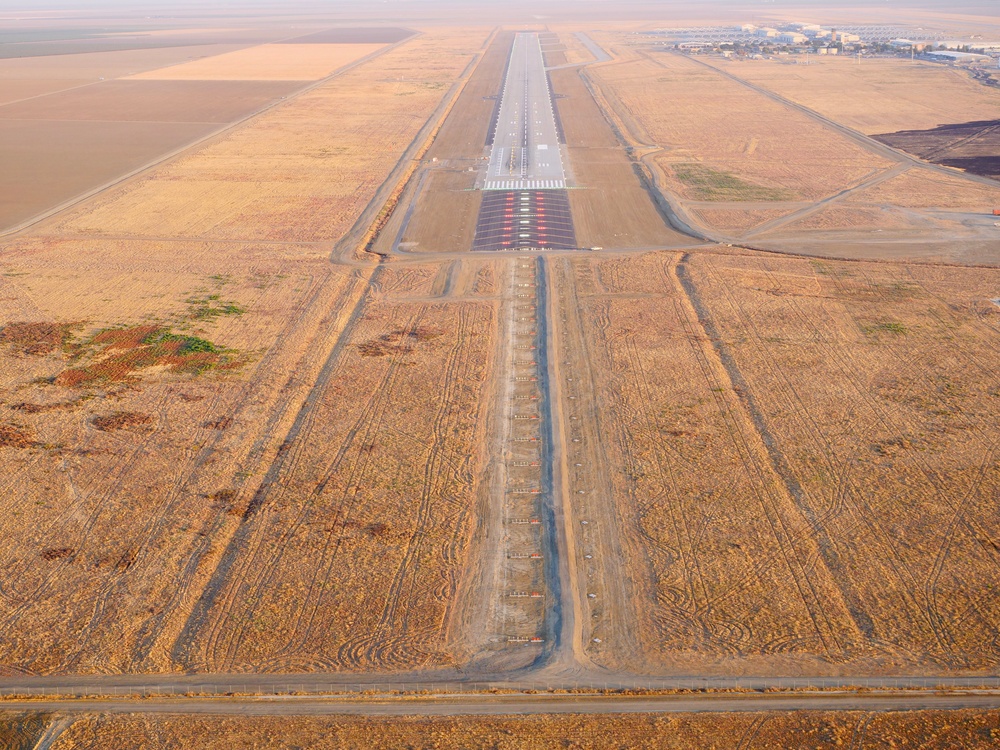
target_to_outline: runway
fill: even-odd
[[[569,204],[559,132],[538,35],[534,33],[517,33],[513,44],[501,95],[487,171],[481,185],[484,195],[478,218],[473,251],[505,251],[531,249],[574,249],[576,244]]]
[[[545,189],[565,189],[565,177],[555,115],[542,53],[537,33],[519,33],[515,37],[504,83],[484,189],[489,190],[510,190],[539,189],[539,183],[545,182]]]

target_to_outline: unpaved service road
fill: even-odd
[[[335,697],[215,698],[186,698],[140,701],[94,700],[58,701],[13,701],[0,704],[5,710],[71,713],[116,713],[232,715],[364,715],[369,716],[516,715],[577,713],[600,714],[648,713],[743,712],[808,710],[854,710],[877,711],[930,709],[991,709],[1000,705],[998,693],[961,695],[913,694],[860,695],[815,693],[791,695],[706,695],[618,696],[588,695],[505,695],[400,697],[357,699]]]

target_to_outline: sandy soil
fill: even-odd
[[[651,748],[732,747],[735,740],[748,750],[796,745],[817,748],[853,747],[860,748],[988,748],[998,742],[997,712],[960,711],[874,712],[824,712],[801,713],[562,716],[359,719],[339,718],[203,718],[120,716],[97,716],[76,720],[52,745],[53,750],[72,750],[103,745],[125,749],[181,746],[192,741],[205,748],[244,746],[340,748],[451,748],[488,747],[503,749],[571,747],[578,748]],[[26,735],[38,730],[32,724]]]
[[[330,75],[343,66],[383,48],[384,44],[265,44],[212,57],[146,72],[130,77],[139,80],[297,80],[304,81],[317,80]]]
[[[808,65],[771,61],[723,61],[711,58],[704,58],[721,69],[764,87],[833,119],[867,134],[934,128],[943,124],[1000,118],[1000,89],[981,85],[963,70],[939,64],[896,59],[866,59],[860,67],[854,60],[811,56]]]
[[[97,203],[62,219],[53,231],[99,235],[168,236],[235,239],[270,239],[288,241],[328,241],[343,236],[375,193],[447,91],[485,36],[459,35],[451,30],[418,38],[291,101],[225,138],[199,149],[101,197]],[[398,81],[396,71],[424,68],[425,79]],[[451,52],[435,57],[438,46]]]
[[[64,92],[36,97],[28,101],[0,106],[0,120],[62,121],[177,122],[210,124],[231,122],[293,91],[298,85],[287,82],[148,81],[121,80],[104,82]]]

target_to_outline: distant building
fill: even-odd
[[[788,44],[802,44],[807,42],[808,38],[803,34],[792,32],[783,32],[777,36],[777,41]]]
[[[776,29],[767,27],[761,27],[756,29],[754,33],[756,37],[767,38],[776,38],[779,33]]]
[[[927,51],[926,56],[931,59],[946,60],[957,62],[971,62],[981,60],[991,60],[989,56],[980,54],[946,50]]]

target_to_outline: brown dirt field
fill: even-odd
[[[328,241],[338,239],[349,229],[395,165],[485,37],[451,30],[423,35],[291,101],[216,142],[199,149],[138,179],[65,216],[53,230],[68,233],[300,241]],[[408,81],[393,80],[400,69],[411,71]],[[413,81],[412,70],[424,68],[425,80]]]
[[[1000,526],[990,507],[1000,488],[996,455],[998,412],[996,359],[1000,344],[1000,311],[988,301],[1000,280],[1000,271],[704,255],[690,258],[690,277],[720,339],[718,343],[745,382],[735,384],[760,412],[759,428],[771,436],[773,462],[821,548],[815,569],[835,581],[857,631],[830,660],[875,658],[891,668],[934,664],[941,670],[994,668],[1000,659],[995,638],[1000,606],[992,591]]]
[[[37,96],[42,96],[78,86],[93,83],[93,80],[78,78],[32,78],[22,79],[0,78],[0,105]]]
[[[959,747],[974,749],[994,747],[1000,736],[997,728],[1000,712],[967,710],[943,711],[923,710],[904,712],[820,711],[714,714],[657,714],[557,715],[417,718],[193,717],[125,715],[103,715],[77,719],[52,745],[53,750],[75,750],[103,746],[125,750],[196,745],[207,750],[232,747],[311,748],[494,748],[498,750],[537,750],[560,747],[583,748],[723,748],[739,746],[748,750],[785,747],[834,748],[838,747],[943,750]],[[9,718],[2,725],[18,726],[29,741],[44,731],[45,719],[22,715]]]
[[[0,120],[99,121],[139,121],[205,123],[226,123],[246,115],[295,89],[298,84],[285,82],[155,81],[120,80],[102,83],[0,107]]]
[[[1000,118],[1000,90],[985,86],[973,80],[966,71],[941,64],[895,59],[870,58],[858,66],[855,60],[812,56],[808,65],[763,61],[725,62],[709,58],[705,60],[727,72],[762,86],[839,122],[867,134],[888,133],[900,130],[928,129],[950,123]]]
[[[0,671],[137,671],[170,668],[171,616],[185,619],[200,589],[195,571],[212,568],[278,448],[329,347],[361,292],[361,278],[331,266],[324,258],[302,259],[300,250],[254,245],[29,239],[6,245],[0,288],[0,351],[0,423],[17,426],[29,444],[0,454],[0,490],[10,505],[3,527],[0,638]],[[132,345],[139,332],[165,328],[178,337],[160,341],[170,347],[189,336],[239,353],[243,365],[231,371],[177,372],[166,349],[157,355],[148,344]],[[124,384],[109,377],[63,384],[59,374],[112,362],[130,378]],[[9,321],[46,324],[10,328]],[[45,557],[47,549],[72,553]]]
[[[307,81],[320,79],[330,75],[343,66],[383,48],[384,44],[265,44],[220,55],[138,74],[130,78],[144,80],[281,80]]]
[[[659,214],[651,198],[635,174],[631,163],[576,69],[552,71],[551,77],[554,94],[565,96],[555,101],[565,135],[569,156],[568,170],[572,175],[572,185],[583,188],[569,191],[570,204],[578,245],[585,247],[650,247],[690,243],[689,238],[670,229]]]
[[[412,31],[404,28],[382,27],[346,27],[330,29],[286,40],[280,43],[293,44],[389,44],[401,41],[413,35]]]
[[[83,53],[22,58],[0,59],[0,81],[30,80],[78,80],[97,81],[103,78],[108,80],[187,62],[194,59],[213,57],[233,51],[243,45],[209,43],[190,46],[149,49]]]
[[[1000,661],[994,640],[1000,609],[991,589],[1000,525],[988,507],[1000,488],[996,459],[998,401],[993,363],[1000,345],[1000,309],[988,301],[1000,271],[810,261],[767,256],[658,254],[601,263],[576,260],[575,282],[596,379],[595,388],[610,466],[623,467],[611,475],[608,491],[617,501],[621,540],[631,577],[642,657],[607,644],[588,647],[595,659],[633,668],[706,671],[855,672],[991,669]],[[690,278],[696,290],[695,307],[680,281]]]
[[[0,193],[6,197],[0,209],[0,229],[8,228],[145,164],[160,154],[183,146],[210,132],[215,126],[202,124],[168,123],[43,121],[27,123],[13,120],[0,121],[0,162],[5,166],[0,172]]]
[[[757,209],[745,210],[730,208],[701,208],[693,211],[699,219],[711,226],[725,231],[738,232],[743,232],[789,213],[789,209]]]
[[[891,165],[806,117],[720,76],[683,56],[656,52],[652,58],[595,67],[591,73],[639,140],[669,150],[656,158],[663,171],[666,186],[681,197],[717,200],[761,200],[769,192],[775,193],[771,200],[814,199],[837,192]],[[693,163],[711,175],[730,174],[738,181],[725,189],[703,194],[677,176],[677,166]],[[708,181],[725,188],[725,179],[716,176]]]
[[[316,410],[310,413],[302,430],[283,444],[282,482],[258,491],[253,512],[247,516],[215,578],[174,650],[184,667],[220,671],[389,671],[455,663],[448,618],[471,540],[472,511],[485,455],[483,406],[496,330],[496,309],[488,303],[413,304],[372,302],[355,328],[335,370],[317,393]]]
[[[402,238],[402,243],[415,243],[406,245],[407,251],[424,252],[466,252],[472,245],[482,193],[473,189],[476,179],[475,173],[447,171],[435,171],[431,175],[417,201],[413,217]]]
[[[852,200],[879,204],[883,203],[903,207],[952,209],[988,213],[1000,205],[1000,189],[922,170],[911,170],[903,174],[852,195]]]

